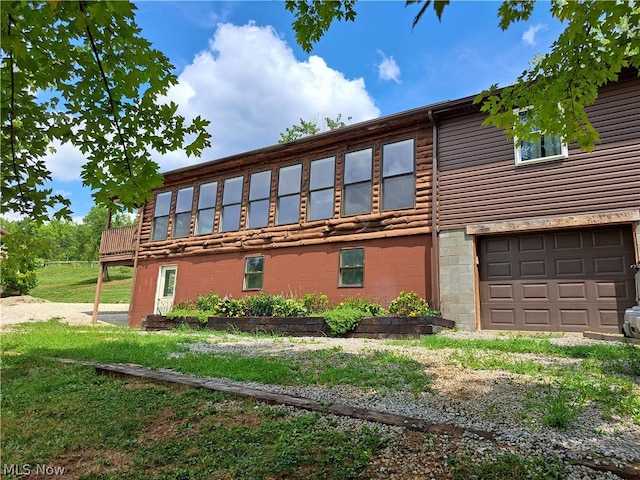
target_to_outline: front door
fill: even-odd
[[[177,266],[174,265],[170,266],[161,266],[158,281],[158,285],[155,304],[155,314],[160,315],[165,315],[172,309],[174,300],[177,271]]]

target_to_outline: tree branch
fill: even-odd
[[[126,141],[122,132],[118,118],[117,112],[107,77],[100,58],[96,43],[92,34],[85,10],[84,11],[83,0],[78,1],[80,11],[85,19],[85,27],[90,44],[100,72],[107,94],[111,111],[119,140],[119,142],[122,147],[128,172],[133,177],[133,173],[127,147]]]

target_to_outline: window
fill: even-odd
[[[343,201],[343,215],[352,215],[371,212],[372,206],[372,147],[359,151],[347,153],[344,159],[344,178]]]
[[[415,203],[415,160],[414,139],[397,142],[383,145],[382,150],[382,210],[390,210],[414,207]]]
[[[308,212],[307,216],[309,221],[332,218],[334,214],[334,196],[335,174],[335,156],[323,159],[315,160],[310,163],[309,196]]]
[[[271,182],[271,170],[251,174],[250,178],[249,195],[249,204],[247,228],[260,228],[268,225],[269,217]]]
[[[199,192],[195,231],[196,235],[210,234],[213,233],[214,221],[217,198],[217,182],[211,182],[200,186]]]
[[[174,265],[170,266],[161,266],[158,278],[156,297],[156,303],[155,314],[160,315],[165,315],[172,309],[175,293],[177,270],[177,266]]]
[[[300,218],[300,200],[301,182],[302,164],[298,164],[279,168],[278,197],[276,215],[276,224],[279,225],[298,223]]]
[[[247,257],[245,261],[244,286],[244,290],[258,290],[262,289],[263,283],[264,257],[260,256],[255,257]]]
[[[514,145],[515,161],[516,165],[520,165],[560,159],[568,157],[568,148],[561,138],[554,135],[545,134],[538,129],[533,128],[532,133],[539,134],[535,140],[522,140],[518,147],[518,138],[514,138]],[[521,121],[526,121],[529,109],[525,109],[518,112],[519,117]]]
[[[172,198],[172,191],[157,194],[156,196],[153,220],[152,236],[151,239],[155,241],[158,240],[162,240],[166,239],[167,235],[169,215]]]
[[[222,207],[220,232],[236,231],[240,229],[240,219],[242,199],[243,183],[243,176],[229,178],[224,181],[223,188]]]
[[[339,287],[360,287],[364,285],[364,247],[357,248],[341,249],[339,253]]]
[[[177,197],[172,235],[175,238],[188,236],[190,227],[194,188],[192,187],[179,189],[177,193]]]

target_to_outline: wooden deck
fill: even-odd
[[[133,225],[116,228],[110,228],[102,232],[100,248],[100,262],[112,266],[120,265],[129,266],[134,266],[134,260],[137,229],[137,225]]]

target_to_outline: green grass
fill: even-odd
[[[303,412],[295,415],[286,409],[258,404],[249,399],[235,400],[222,394],[202,390],[96,375],[94,369],[78,365],[65,365],[29,355],[3,357],[2,394],[2,440],[4,465],[46,465],[64,469],[67,478],[125,479],[151,478],[162,479],[225,478],[354,479],[369,464],[370,458],[383,448],[385,441],[373,429],[340,429],[323,420],[321,415]],[[18,478],[6,472],[3,478]]]
[[[95,297],[99,268],[96,264],[92,266],[84,265],[68,265],[60,266],[52,265],[37,270],[38,286],[30,291],[31,296],[55,302],[80,303],[94,303]],[[111,267],[109,271],[110,281],[103,282],[100,302],[105,303],[129,303],[131,291],[133,269],[128,267]]]

